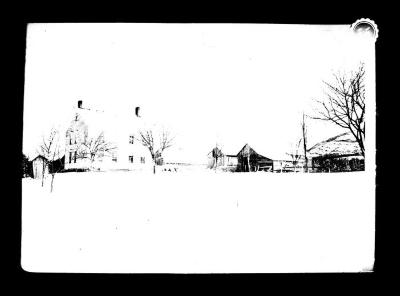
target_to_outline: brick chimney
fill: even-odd
[[[82,108],[82,100],[78,100],[78,108]]]

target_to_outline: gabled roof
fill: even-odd
[[[255,149],[248,144],[246,143],[245,145],[240,148],[241,147],[233,146],[229,147],[229,150],[225,148],[227,146],[223,145],[221,146],[223,147],[219,147],[223,153],[224,155],[232,157],[237,157],[243,149],[248,145],[251,152],[256,154],[260,157],[269,160],[275,160],[275,158],[268,157],[264,156],[266,155],[270,156],[270,154],[263,153],[263,154],[258,153]],[[288,155],[284,154],[285,155],[276,159],[283,160],[289,160],[292,158]],[[212,154],[212,150],[206,155],[211,156]],[[229,151],[229,153],[226,152]]]
[[[346,132],[333,137],[319,143],[308,149],[308,153],[312,156],[333,155],[348,155],[361,154],[361,151],[357,142],[354,137],[350,132]]]
[[[116,141],[117,143],[122,137],[124,138],[128,134],[134,135],[138,128],[142,127],[144,123],[142,119],[135,116],[134,112],[118,113],[81,108],[74,108],[74,113],[73,118],[71,118],[70,124],[67,133],[71,128],[86,129],[88,133],[91,137],[95,137],[101,133],[103,133],[108,140],[112,142]],[[75,124],[74,120],[75,114],[79,115],[78,121]]]
[[[34,155],[34,157],[27,158],[29,159],[27,160],[31,162],[39,158],[43,159],[47,161],[51,161],[44,156],[40,154],[35,154],[37,155]],[[56,159],[53,160],[55,161],[62,160],[65,156],[65,154],[61,154],[61,156]]]
[[[265,159],[270,160],[272,161],[273,160],[269,158],[256,152],[250,145],[246,144],[242,147],[242,149],[236,154],[238,155],[242,154],[246,149],[248,149],[251,156],[252,155],[254,154],[261,158]]]
[[[32,161],[33,161],[39,158],[41,158],[47,161],[48,161],[48,159],[42,155],[38,154],[36,154],[34,155],[28,158],[30,159],[27,160]]]

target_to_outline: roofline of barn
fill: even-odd
[[[350,134],[349,132],[345,132],[345,133],[340,134],[333,137],[329,138],[326,140],[322,141],[318,143],[317,143],[307,150],[307,152],[309,152],[319,146],[333,141],[340,137],[345,135],[349,135]]]

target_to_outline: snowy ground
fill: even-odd
[[[22,266],[26,271],[41,272],[138,272],[196,273],[211,272],[346,272],[371,270],[374,259],[374,177],[365,172],[318,174],[222,173],[200,169],[192,170],[191,174],[120,172],[65,173],[56,175],[53,194],[49,192],[49,180],[43,189],[39,180],[23,179],[22,246]]]

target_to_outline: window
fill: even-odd
[[[117,162],[117,157],[115,156],[113,156],[112,159],[113,162]]]
[[[133,163],[133,156],[129,156],[129,162],[132,163]]]
[[[143,165],[145,162],[145,157],[141,157],[140,160]]]
[[[77,155],[77,151],[75,151],[74,154],[74,163],[76,163]]]
[[[135,136],[131,135],[129,137],[129,144],[134,144],[134,137]]]
[[[69,152],[69,163],[71,163],[72,159],[72,152]]]

